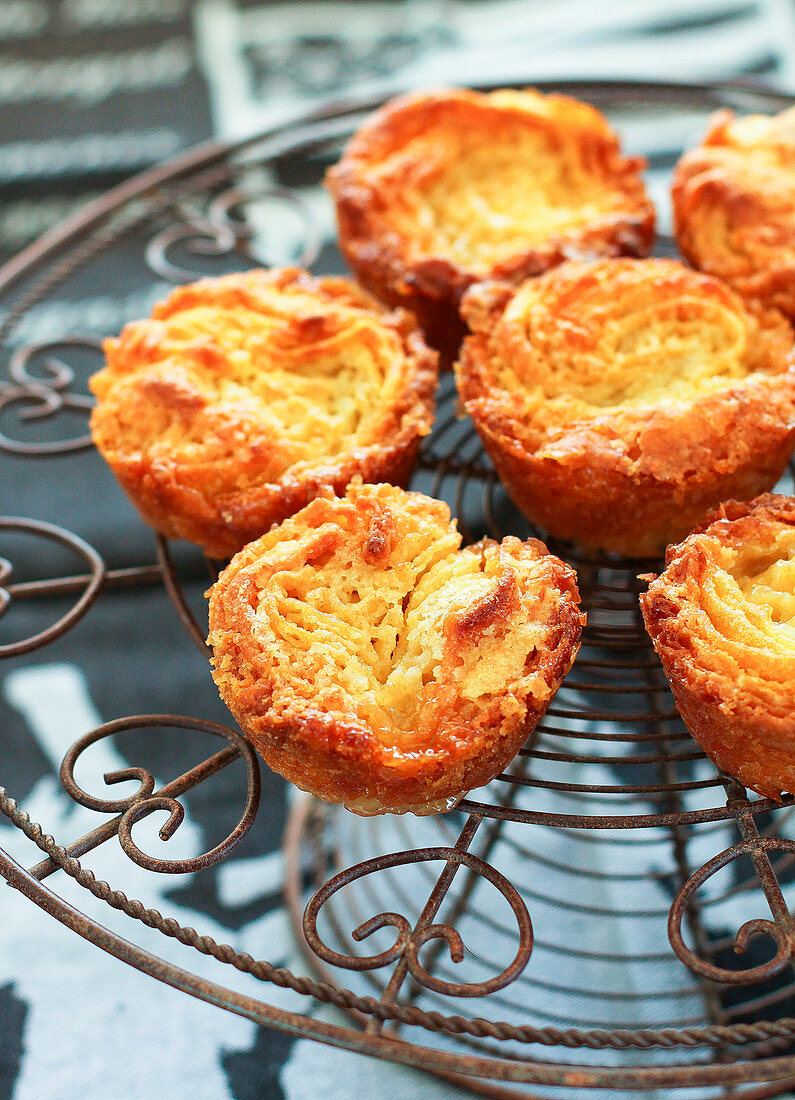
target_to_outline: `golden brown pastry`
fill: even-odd
[[[486,284],[471,289],[464,301],[464,312],[475,333],[465,341],[457,371],[458,391],[509,494],[529,518],[554,535],[626,555],[651,556],[692,529],[710,507],[731,496],[748,498],[775,484],[795,444],[795,365],[792,330],[782,314],[749,309],[727,285],[668,260],[620,260],[565,264],[515,289]]]
[[[672,194],[676,235],[681,250],[695,267],[728,280],[738,292],[776,307],[795,320],[795,106],[773,117],[754,115],[737,120],[730,110],[717,114],[701,146],[685,154],[675,170]]]
[[[344,498],[321,497],[236,555],[210,591],[210,642],[214,650],[214,679],[225,702],[269,766],[303,789],[362,814],[411,811],[422,815],[452,806],[466,791],[484,784],[506,767],[544,712],[577,654],[581,629],[575,573],[537,541],[509,537],[499,544],[489,540],[459,550],[461,539],[444,503],[391,486],[353,484]]]
[[[782,792],[795,793],[795,498],[768,494],[748,503],[727,502],[701,528],[667,553],[665,571],[653,581],[641,602],[644,619],[672,689],[677,707],[694,738],[720,768],[763,795],[780,799]]]
[[[645,161],[621,156],[619,139],[596,108],[561,95],[544,95],[529,88],[523,91],[502,90],[486,94],[465,90],[442,90],[399,97],[374,114],[349,143],[339,164],[328,173],[328,184],[337,206],[340,247],[360,282],[386,303],[408,306],[417,316],[431,343],[452,359],[465,329],[459,315],[460,296],[473,283],[490,277],[517,281],[544,271],[568,258],[647,254],[653,239],[654,211],[639,175]]]
[[[225,558],[304,505],[328,485],[341,493],[355,474],[369,481],[406,482],[415,464],[421,437],[430,432],[437,370],[436,354],[427,349],[411,315],[403,311],[388,312],[347,279],[314,277],[295,269],[233,274],[177,289],[146,320],[127,325],[119,338],[105,341],[106,366],[90,382],[99,401],[90,421],[94,441],[145,520],[164,535],[196,541],[210,556]]]

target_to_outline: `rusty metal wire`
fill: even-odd
[[[56,542],[80,556],[88,565],[91,571],[81,595],[71,609],[49,627],[29,637],[0,645],[0,658],[20,656],[57,639],[69,630],[87,611],[99,594],[105,578],[105,564],[96,550],[80,537],[52,524],[18,517],[0,517],[0,531],[10,531],[37,536]],[[28,582],[23,585],[7,584],[13,575],[13,565],[5,559],[0,559],[0,617],[6,611],[15,597],[29,597],[36,594],[35,584]],[[45,590],[54,595],[59,586],[50,583]]]
[[[254,822],[259,799],[259,770],[253,749],[238,732],[199,719],[169,715],[137,715],[107,723],[79,739],[65,756],[60,776],[69,795],[80,804],[113,817],[66,846],[53,839],[0,786],[0,810],[46,857],[29,872],[37,883],[61,870],[95,898],[165,936],[260,980],[343,1009],[366,1034],[357,1049],[389,1053],[382,1024],[403,1025],[451,1036],[491,1055],[489,1042],[619,1051],[707,1049],[719,1060],[745,1050],[748,1062],[715,1069],[714,1082],[762,1080],[751,1061],[788,1048],[795,1039],[795,1017],[740,1022],[737,1016],[773,1010],[794,992],[791,982],[722,1008],[715,991],[718,986],[755,986],[787,971],[795,950],[792,920],[778,880],[795,854],[795,842],[776,834],[795,804],[754,798],[707,763],[681,724],[640,620],[637,598],[650,563],[583,553],[549,539],[550,548],[575,564],[589,620],[578,661],[541,726],[510,768],[484,791],[459,803],[464,819],[439,819],[442,844],[417,845],[406,828],[406,850],[355,860],[350,846],[330,869],[315,841],[315,891],[308,903],[294,880],[289,907],[319,978],[300,976],[200,933],[100,880],[79,860],[116,835],[127,858],[150,871],[178,874],[200,871],[225,858]],[[634,915],[667,921],[671,948],[698,981],[709,1024],[652,1027],[540,1026],[437,1011],[428,1006],[455,997],[488,997],[493,1011],[521,1008],[520,981],[534,946],[588,958],[577,945],[538,944],[531,921],[531,905],[551,900],[533,880],[511,882],[491,861],[498,844],[510,844],[534,866],[592,881],[632,881],[643,877],[630,868],[567,865],[504,832],[509,823],[563,830],[583,846],[666,844],[672,849],[675,890],[669,913],[653,906]],[[180,282],[196,274],[171,254],[251,262],[252,233],[239,211],[258,198],[285,203],[305,221],[304,263],[318,255],[320,238],[300,197],[284,189],[240,183],[241,164],[267,163],[269,157],[323,155],[347,135],[365,104],[328,109],[290,132],[289,127],[238,147],[211,146],[118,191],[0,272],[0,294],[22,282],[23,290],[0,326],[0,337],[8,337],[28,310],[109,246],[151,225],[144,259],[156,276]],[[47,630],[0,647],[0,657],[23,655],[68,632],[106,588],[162,582],[192,642],[206,656],[205,633],[190,605],[168,542],[158,538],[155,563],[109,571],[95,549],[62,527],[9,517],[0,528],[54,540],[81,557],[88,571],[67,577],[11,583],[12,563],[0,558],[0,616],[13,601],[75,594],[78,602]],[[422,452],[414,485],[450,501],[465,539],[539,534],[510,506],[470,423],[459,420],[453,379],[441,379],[436,425]],[[140,789],[120,800],[90,795],[75,782],[74,767],[81,754],[99,739],[149,725],[201,731],[222,737],[229,745],[160,788],[148,770],[134,766],[105,776],[108,784],[137,778]],[[179,796],[242,757],[248,784],[240,818],[225,840],[193,859],[163,860],[145,854],[131,836],[136,822],[158,810],[171,813],[160,837],[168,840],[183,819]],[[69,336],[16,350],[0,388],[0,412],[36,422],[90,409],[90,399],[72,391],[75,374],[61,356],[95,354],[97,340]],[[486,927],[505,932],[474,892],[482,880],[496,887],[515,919],[513,960],[483,959],[495,973],[478,982],[454,981],[454,968],[468,950],[455,922],[473,914]],[[702,922],[704,910],[759,888],[773,919],[753,913],[734,936],[708,944]],[[400,876],[409,864],[420,870],[427,892],[415,921],[380,904],[375,872],[387,872],[406,913],[414,900],[401,892]],[[89,445],[85,433],[57,441],[22,442],[2,432],[0,449],[25,458],[56,457]],[[568,89],[603,106],[620,106],[642,93],[655,104],[661,90],[650,85],[584,85]],[[721,826],[732,822],[742,839],[696,868],[689,865],[689,840]],[[735,971],[713,961],[719,946],[743,951],[757,934],[769,937],[775,949],[768,962]],[[667,87],[671,102],[714,107],[751,92]],[[726,890],[698,895],[715,873],[746,857],[752,872]],[[601,921],[610,911],[576,894],[554,897],[556,905]],[[323,964],[358,972],[378,993],[363,995],[332,980]],[[383,927],[396,930],[392,946],[368,956],[350,947]],[[588,989],[572,990],[553,978],[532,982],[552,994],[588,996]],[[364,893],[349,906],[354,930],[337,903],[354,881]],[[672,1004],[693,992],[685,986],[663,992]],[[322,936],[316,922],[323,911],[336,943]],[[599,961],[618,962],[623,956],[606,950],[590,952]],[[582,775],[590,765],[609,770],[609,779]],[[207,561],[208,578],[214,580],[222,563]],[[634,994],[614,993],[612,999],[632,1005]],[[542,796],[556,799],[553,809],[538,807]],[[24,278],[42,267],[41,277],[28,285]],[[637,961],[660,957],[635,950]],[[561,1061],[558,1084],[568,1080]]]
[[[795,1036],[795,1018],[746,1024],[679,1029],[595,1030],[540,1028],[427,1012],[412,1006],[388,1005],[373,997],[362,997],[347,989],[297,976],[290,971],[252,957],[176,921],[113,888],[84,867],[49,835],[0,787],[0,810],[61,869],[99,900],[169,937],[259,979],[346,1009],[356,1009],[382,1021],[392,1020],[445,1032],[551,1046],[622,1049],[694,1047],[706,1044],[741,1044]]]

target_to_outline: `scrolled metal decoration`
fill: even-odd
[[[0,517],[0,530],[27,533],[56,542],[79,555],[87,564],[90,572],[82,593],[70,610],[49,627],[29,637],[0,645],[0,658],[23,655],[58,638],[73,626],[86,612],[96,599],[104,581],[106,570],[104,561],[96,550],[82,538],[60,527],[41,521],[16,517]],[[59,582],[44,581],[28,582],[18,585],[9,584],[13,571],[13,566],[6,558],[0,558],[0,617],[6,612],[14,599],[35,594],[38,589],[47,588],[57,594]],[[68,582],[61,582],[60,587],[68,591]]]
[[[443,995],[458,997],[483,996],[506,986],[516,979],[526,966],[532,952],[533,938],[531,919],[521,896],[505,877],[484,861],[466,851],[445,847],[434,847],[396,853],[365,861],[339,873],[324,884],[311,898],[304,912],[303,929],[307,943],[319,958],[335,966],[357,971],[374,970],[404,959],[409,973],[418,984]],[[379,913],[358,926],[351,934],[353,940],[362,941],[381,928],[394,927],[398,934],[393,946],[374,955],[364,956],[334,950],[323,941],[317,929],[317,920],[323,906],[343,887],[372,873],[400,866],[429,861],[443,861],[464,866],[496,887],[511,907],[517,920],[519,936],[519,946],[513,961],[496,976],[481,982],[453,982],[431,975],[418,958],[420,947],[432,940],[444,940],[454,964],[463,961],[465,950],[460,933],[450,925],[439,923],[412,926],[405,916],[392,912]]]
[[[290,263],[307,268],[318,258],[322,244],[322,235],[310,208],[299,192],[279,187],[264,187],[260,189],[247,189],[230,188],[214,199],[208,210],[209,220],[221,229],[227,229],[234,233],[239,243],[251,241],[257,234],[256,228],[243,218],[235,217],[235,211],[249,203],[260,201],[280,204],[298,215],[302,223],[303,237],[300,249],[295,256],[290,258]],[[256,256],[257,261],[267,267],[277,266],[277,260],[272,257]]]
[[[207,276],[210,272],[179,265],[170,256],[170,251],[180,244],[193,256],[204,256],[218,259],[235,254],[266,267],[277,266],[281,261],[253,253],[250,243],[258,236],[258,229],[235,213],[246,204],[261,201],[279,203],[300,217],[303,229],[300,247],[290,262],[306,268],[318,257],[322,243],[322,235],[310,210],[300,195],[288,189],[276,187],[266,187],[259,189],[230,188],[215,197],[208,206],[206,216],[191,215],[179,224],[169,226],[155,234],[146,245],[145,258],[151,270],[160,277],[180,285]]]
[[[10,381],[0,381],[0,413],[12,406],[26,406],[16,412],[20,421],[50,419],[64,410],[88,411],[94,406],[93,398],[86,394],[70,393],[70,387],[74,380],[74,370],[51,352],[59,349],[85,348],[94,353],[101,353],[101,342],[96,338],[77,336],[66,336],[53,341],[35,343],[16,350],[13,355],[8,368]],[[73,439],[35,442],[17,440],[0,431],[0,450],[27,457],[60,455],[89,448],[93,445],[90,435],[86,432]],[[42,355],[41,367],[46,371],[43,376],[30,372],[31,364]]]
[[[125,717],[107,722],[82,736],[72,745],[62,761],[60,772],[61,782],[70,797],[79,804],[99,812],[121,815],[118,820],[118,835],[122,849],[133,862],[148,870],[171,874],[182,874],[200,870],[217,863],[244,837],[253,823],[260,800],[260,774],[255,750],[241,734],[227,727],[207,721],[179,716],[154,714]],[[193,769],[199,782],[239,756],[244,760],[247,776],[247,790],[245,806],[236,826],[221,842],[206,852],[191,858],[168,860],[148,855],[133,841],[132,830],[136,823],[158,811],[169,810],[170,817],[158,832],[164,842],[172,837],[184,819],[184,808],[168,791],[175,784],[167,784],[158,792],[153,774],[144,767],[130,767],[107,773],[103,777],[106,784],[111,785],[130,780],[139,781],[139,789],[124,798],[112,799],[89,794],[77,782],[74,774],[76,763],[86,750],[99,741],[123,731],[154,727],[197,731],[222,737],[236,752],[225,750]]]
[[[145,251],[146,262],[152,271],[161,278],[177,284],[188,283],[206,276],[208,272],[179,266],[169,258],[169,251],[181,242],[192,255],[219,258],[233,254],[239,240],[231,228],[219,225],[203,218],[192,218],[184,223],[170,226],[155,234],[148,242]]]
[[[762,935],[770,937],[776,945],[775,955],[768,962],[745,970],[731,970],[708,963],[684,943],[681,927],[687,905],[701,886],[719,870],[742,856],[753,856],[759,852],[778,851],[795,852],[795,841],[780,837],[763,836],[741,842],[715,856],[690,876],[678,893],[670,909],[668,924],[668,937],[675,954],[692,972],[705,979],[724,984],[743,985],[766,981],[791,965],[795,942],[780,925],[764,917],[746,921],[735,934],[734,951],[742,955],[752,938]]]

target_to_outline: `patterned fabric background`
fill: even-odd
[[[585,77],[696,80],[741,76],[795,91],[795,4],[790,0],[616,0],[609,5],[585,0],[408,0],[401,2],[247,4],[244,0],[4,0],[0,5],[0,259],[4,260],[79,206],[130,174],[215,134],[239,138],[318,100],[371,86]],[[7,890],[0,915],[0,1099],[170,1097],[314,1100],[333,1097],[450,1098],[459,1091],[419,1074],[263,1029],[162,986],[105,956]],[[195,713],[223,722],[228,718],[162,593],[142,591],[135,620],[122,613],[124,596],[109,596],[92,613],[92,628],[0,670],[3,775],[13,776],[13,794],[57,837],[78,835],[90,815],[69,801],[57,782],[63,749],[81,733],[112,717],[137,711]],[[142,886],[148,900],[220,939],[235,935],[237,943],[289,965],[295,953],[279,894],[282,878],[280,832],[290,795],[280,780],[264,774],[266,812],[235,858],[201,880]],[[151,559],[151,542],[98,461],[89,461],[78,484],[22,475],[19,462],[1,459],[2,512],[57,521],[89,538],[113,567]],[[109,332],[145,310],[158,286],[119,296],[107,280],[40,308],[22,333],[27,340],[55,331]],[[237,811],[198,792],[188,802],[185,845]],[[106,741],[105,771],[131,763]],[[110,675],[108,651],[125,654],[125,677]],[[0,845],[19,848],[12,829],[0,822]],[[297,996],[270,990],[277,1004],[297,1008]],[[168,659],[152,667],[152,636]],[[134,895],[140,873],[132,867],[126,885]],[[167,771],[170,750],[165,740],[157,749]]]

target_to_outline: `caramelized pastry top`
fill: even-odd
[[[774,117],[754,115],[739,119],[726,110],[717,115],[701,146],[685,154],[676,168],[672,193],[677,237],[683,252],[696,267],[727,279],[741,294],[756,297],[795,318],[795,106]]]
[[[214,676],[223,697],[272,767],[319,796],[372,810],[420,809],[487,781],[508,762],[550,701],[576,653],[581,628],[574,573],[538,543],[506,538],[500,545],[489,540],[460,550],[461,539],[444,503],[391,486],[353,484],[344,499],[318,499],[238,554],[210,592],[210,641],[214,649]],[[318,741],[317,718],[322,715],[322,746]]]
[[[415,441],[430,430],[435,363],[407,314],[388,313],[347,279],[314,277],[293,269],[279,271],[253,271],[206,280],[175,290],[147,319],[127,326],[118,338],[105,341],[106,367],[91,379],[99,404],[92,418],[93,439],[112,466],[134,484],[125,486],[134,497],[139,483],[162,485],[162,493],[181,487],[185,494],[172,510],[200,511],[219,527],[228,522],[230,539],[220,553],[234,550],[284,515],[277,506],[264,526],[247,525],[244,509],[260,490],[325,475],[327,480],[354,455],[361,467],[369,455]],[[225,539],[208,530],[200,541],[212,547]]]
[[[407,304],[443,345],[452,337],[460,296],[471,283],[491,276],[516,280],[539,273],[567,258],[647,253],[653,237],[654,211],[639,175],[643,160],[621,156],[619,139],[596,108],[570,98],[529,90],[502,90],[484,94],[467,90],[442,90],[399,97],[377,112],[352,138],[339,164],[328,173],[328,184],[336,202],[341,248],[360,281],[385,301]]]
[[[699,530],[667,552],[665,572],[652,583],[642,603],[656,631],[664,630],[664,645],[676,634],[683,662],[719,672],[734,682],[733,690],[749,692],[777,712],[792,714],[795,697],[795,498],[768,494],[748,503],[728,502]]]
[[[442,257],[480,275],[511,258],[523,247],[542,247],[548,241],[646,207],[647,200],[637,172],[641,162],[620,157],[618,139],[602,115],[591,106],[563,96],[547,96],[530,89],[483,94],[462,90],[410,96],[394,102],[374,117],[347,147],[343,164],[329,173],[333,190],[343,187],[349,172],[381,199],[372,220],[383,219],[402,240],[408,260]]]
[[[460,373],[464,401],[505,417],[519,438],[528,446],[553,448],[566,438],[586,430],[603,435],[606,446],[632,446],[641,442],[650,410],[674,414],[724,390],[736,390],[768,375],[786,375],[792,368],[793,332],[781,314],[750,312],[728,286],[672,261],[619,259],[589,263],[567,263],[511,292],[489,283],[473,288],[464,300],[464,311],[476,335],[468,339]],[[795,375],[789,384],[795,399]]]
[[[651,583],[641,602],[645,622],[672,688],[679,709],[695,739],[722,769],[759,792],[779,800],[782,792],[795,793],[795,497],[767,494],[747,503],[728,501],[681,544],[669,548],[664,572]]]
[[[495,281],[474,286],[463,298],[463,311],[474,333],[465,340],[456,370],[459,393],[508,492],[526,515],[548,533],[591,547],[632,556],[654,556],[683,536],[724,498],[752,496],[775,485],[795,444],[795,361],[792,329],[781,313],[750,306],[722,282],[669,260],[617,260],[564,264],[515,288]]]

